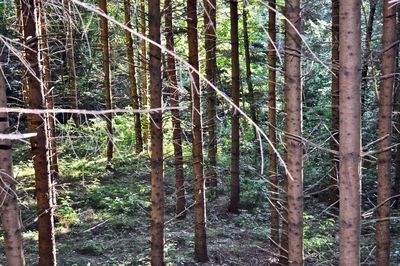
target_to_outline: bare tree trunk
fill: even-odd
[[[147,52],[146,41],[143,39],[141,39],[141,43],[142,71],[142,108],[148,108],[147,85]],[[149,121],[148,114],[144,113],[143,116],[142,122],[143,126],[143,141],[145,146],[145,150],[148,150],[149,128]],[[145,0],[141,0],[141,6],[140,4],[141,14],[141,34],[146,37],[146,33],[145,4]]]
[[[304,203],[303,190],[303,162],[303,144],[297,139],[302,136],[302,103],[301,72],[301,40],[298,32],[301,31],[300,4],[300,0],[287,0],[285,6],[287,20],[285,30],[285,92],[287,101],[286,104],[286,132],[287,161],[288,177],[288,192],[287,196],[288,204],[288,258],[290,265],[303,265],[303,207]]]
[[[195,216],[195,257],[198,262],[208,262],[206,234],[206,208],[205,187],[205,183],[203,167],[202,132],[201,109],[201,92],[199,76],[196,72],[189,68],[189,70],[191,85],[191,100],[192,122],[192,133],[193,137],[192,150],[193,162],[194,186],[195,204],[194,208]],[[197,0],[187,0],[187,17],[189,53],[189,63],[194,69],[199,70],[198,53],[198,45],[197,26],[198,22],[197,13]]]
[[[154,112],[150,114],[152,123],[150,124],[151,130],[151,178],[152,190],[151,194],[152,208],[151,217],[152,215],[152,225],[151,230],[152,234],[151,243],[151,264],[155,266],[160,266],[165,265],[164,260],[164,210],[165,206],[164,199],[164,184],[163,161],[163,137],[162,116],[162,112]],[[151,108],[162,108],[162,92],[161,69],[161,50],[154,45],[150,44],[150,62],[149,66],[150,78],[150,102]],[[149,13],[149,17],[153,18],[149,22],[149,38],[156,43],[160,43],[160,24],[161,16],[159,0],[148,0]]]
[[[331,129],[332,139],[331,137],[330,145],[331,149],[335,151],[339,151],[339,66],[338,68],[339,60],[339,0],[332,0],[332,48],[331,52],[332,64],[331,68],[332,74],[331,78],[332,82],[331,89],[332,96],[331,97],[331,113],[332,111]],[[329,205],[333,205],[338,206],[339,199],[338,195],[339,191],[338,189],[339,175],[339,158],[333,154],[332,157],[331,184],[329,201]]]
[[[75,55],[73,34],[72,21],[72,12],[70,2],[70,0],[63,0],[64,10],[66,37],[66,49],[68,68],[68,79],[69,95],[68,100],[70,104],[70,109],[78,109],[78,96],[76,82],[76,68],[74,55]],[[72,117],[76,126],[79,126],[80,123],[79,118],[79,114],[72,114]]]
[[[54,228],[54,208],[52,182],[50,166],[50,156],[48,136],[48,115],[41,116],[36,114],[29,114],[28,118],[31,132],[38,134],[31,138],[31,143],[35,176],[37,206],[39,243],[39,265],[56,265],[56,254]],[[24,42],[27,47],[25,49],[25,56],[33,73],[27,71],[27,80],[29,95],[29,103],[28,105],[30,109],[45,109],[44,86],[39,80],[43,80],[39,68],[39,54],[38,32],[40,32],[39,23],[40,19],[40,6],[33,0],[28,1],[21,1],[22,7],[24,26]],[[39,17],[37,22],[34,17]],[[34,10],[39,13],[34,14]]]
[[[104,17],[100,15],[100,29],[102,52],[103,61],[104,81],[105,107],[109,111],[112,107],[111,79],[110,55],[109,40],[108,20]],[[105,117],[106,117],[107,131],[107,161],[110,162],[113,156],[113,140],[112,117],[112,113],[108,113]],[[101,10],[107,15],[107,0],[100,0],[99,5]]]
[[[215,85],[217,81],[216,44],[216,0],[204,0],[204,14],[205,36],[206,66],[205,70],[207,79]],[[216,93],[211,86],[207,85],[207,115],[208,121],[207,125],[208,135],[208,157],[207,180],[211,187],[217,187],[218,182],[216,170],[217,164],[217,146],[216,123]]]
[[[361,47],[360,10],[361,4],[361,0],[340,0],[339,5],[339,27],[340,34],[339,55],[340,74],[339,72],[340,125],[339,129],[340,139],[340,184],[339,188],[340,208],[339,218],[340,228],[340,265],[359,265],[360,223],[360,198],[361,186],[360,182],[361,168],[360,148],[361,144],[360,126],[361,122],[360,102],[361,68]]]
[[[131,105],[133,109],[139,109],[139,101],[137,89],[135,62],[134,62],[133,39],[131,33],[126,29],[125,34],[126,42],[128,58],[128,64],[130,85],[131,99]],[[143,148],[143,144],[141,122],[140,113],[134,113],[135,123],[135,143],[136,153],[142,152]],[[125,25],[130,28],[131,28],[130,4],[130,0],[124,0],[124,5]]]
[[[268,34],[270,39],[268,46],[268,59],[269,67],[268,71],[269,77],[268,85],[269,89],[269,93],[268,106],[269,114],[268,118],[269,122],[269,138],[273,146],[276,147],[276,86],[276,53],[274,45],[276,42],[276,15],[274,10],[269,9],[268,14],[269,18],[268,23]],[[270,199],[271,215],[270,219],[271,223],[271,233],[272,245],[278,244],[280,243],[279,236],[279,224],[278,201],[279,196],[278,189],[278,183],[277,174],[278,170],[277,165],[277,156],[272,146],[269,146],[269,161],[270,191]],[[276,0],[269,0],[269,6],[275,9],[276,7]]]
[[[3,229],[4,230],[5,250],[8,265],[19,266],[25,265],[25,260],[23,248],[21,219],[18,204],[16,189],[16,181],[14,180],[13,169],[13,162],[11,148],[11,140],[0,140],[0,167],[1,171],[0,188],[0,211]],[[6,87],[3,75],[1,63],[0,66],[0,108],[6,108],[7,104]],[[7,113],[0,113],[0,133],[6,134],[9,127],[8,118]]]
[[[185,190],[183,166],[182,136],[180,111],[176,109],[171,111],[172,115],[173,137],[173,142],[175,158],[175,174],[176,180],[175,184],[176,190],[176,214],[178,218],[184,218],[186,214],[185,209],[186,202],[185,195]],[[176,66],[175,57],[167,53],[167,66],[168,86],[171,97],[171,106],[177,108],[179,107],[179,91],[176,72]],[[173,28],[173,19],[172,4],[171,0],[165,0],[164,6],[165,10],[165,23],[166,45],[167,49],[171,51],[175,51]]]
[[[377,210],[376,239],[376,265],[389,265],[390,249],[390,205],[391,203],[389,199],[391,195],[391,147],[393,98],[392,99],[393,92],[395,67],[396,47],[393,45],[396,40],[396,8],[390,7],[389,0],[384,0],[383,18],[382,57],[382,73],[379,103],[378,133],[378,137],[383,139],[377,144],[379,152],[377,156],[377,206],[381,206]]]
[[[228,210],[233,213],[239,213],[240,192],[239,161],[240,156],[239,143],[239,120],[240,116],[236,109],[232,108],[231,154],[231,191],[230,204]],[[237,6],[238,4],[237,0],[230,0],[231,32],[231,46],[232,44],[231,53],[232,75],[232,84],[231,93],[232,101],[239,107],[240,89],[240,80],[239,57],[239,50],[238,27],[238,10]]]
[[[400,195],[400,147],[397,146],[395,158],[395,170],[394,195]],[[400,111],[400,77],[395,78],[394,110],[398,112]],[[397,16],[397,20],[396,29],[397,39],[400,39],[400,5],[397,5],[397,10],[396,12]],[[396,73],[400,73],[400,68],[399,47],[397,47],[396,54]],[[397,198],[394,205],[394,208],[400,208],[400,199]],[[400,119],[398,115],[396,119],[397,125],[396,124],[398,130],[400,123]],[[400,134],[397,132],[397,142],[400,142]]]

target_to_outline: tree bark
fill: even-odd
[[[240,156],[239,143],[239,120],[240,116],[236,109],[232,107],[231,150],[231,192],[230,203],[228,211],[234,213],[239,213],[240,192],[239,161]],[[230,3],[231,39],[231,62],[232,80],[231,95],[233,103],[239,106],[240,91],[240,79],[239,56],[238,20],[238,4],[237,0],[231,0]]]
[[[288,206],[288,258],[290,265],[303,265],[303,207],[304,203],[303,190],[303,157],[303,145],[297,138],[302,136],[302,99],[301,76],[301,41],[299,33],[301,31],[300,0],[287,0],[285,6],[285,13],[288,20],[285,27],[285,86],[284,90],[286,95],[286,117],[285,121],[286,125],[286,143],[287,150],[288,190],[287,194]]]
[[[179,109],[172,110],[173,141],[175,160],[175,174],[176,180],[175,184],[176,190],[176,208],[175,212],[178,218],[184,218],[186,214],[185,207],[186,206],[185,191],[183,164],[182,138],[181,119]],[[171,98],[171,106],[177,108],[179,107],[179,91],[176,72],[176,66],[175,57],[167,53],[167,65],[168,87]],[[173,19],[172,4],[171,0],[165,0],[164,7],[165,5],[165,23],[166,45],[167,49],[173,52],[175,51],[173,28]]]
[[[147,84],[147,51],[146,42],[142,37],[141,42],[141,55],[142,61],[141,59],[142,67],[142,107],[144,108],[148,108]],[[143,126],[143,140],[146,151],[148,149],[149,129],[149,121],[148,114],[144,113],[143,116],[142,122]],[[146,37],[146,33],[145,4],[145,0],[141,0],[140,8],[141,10],[141,34]]]
[[[360,182],[361,168],[360,158],[361,134],[360,128],[361,120],[360,104],[361,66],[361,47],[360,10],[361,4],[361,0],[340,0],[339,5],[339,22],[340,32],[339,37],[340,41],[339,48],[339,60],[340,70],[339,74],[340,124],[339,130],[340,144],[340,170],[339,174],[340,178],[340,211],[339,215],[340,231],[340,265],[359,265],[360,223],[360,198],[361,186]]]
[[[192,150],[193,162],[194,186],[195,204],[194,208],[195,216],[195,257],[198,262],[208,262],[206,234],[206,208],[205,187],[205,183],[203,167],[202,132],[201,109],[201,92],[199,76],[193,69],[189,69],[189,72],[191,84],[191,100],[192,122],[192,133],[193,137]],[[197,0],[187,0],[187,16],[189,56],[189,64],[197,71],[199,70],[198,53],[198,39],[197,26],[198,22],[197,13]]]
[[[394,191],[394,195],[400,195],[400,147],[397,146],[395,157],[395,174]],[[394,110],[398,112],[400,111],[400,77],[395,78],[394,108],[393,106]],[[400,5],[397,5],[396,12],[397,16],[397,20],[396,29],[397,39],[400,39]],[[396,73],[400,73],[400,65],[399,48],[397,45],[396,56]],[[398,197],[395,201],[394,208],[400,208],[400,200]],[[398,115],[396,119],[397,127],[400,125],[400,119]],[[400,134],[397,132],[397,142],[400,142]]]
[[[125,34],[127,51],[128,61],[129,79],[130,83],[131,103],[132,109],[139,109],[139,101],[137,88],[136,73],[134,58],[133,43],[133,39],[131,33],[127,30],[125,30]],[[143,148],[142,129],[141,122],[140,113],[134,113],[135,125],[135,145],[136,153],[142,152]],[[130,28],[132,28],[131,24],[130,7],[130,0],[124,0],[124,9],[125,25]]]
[[[206,66],[205,66],[206,78],[215,85],[217,81],[217,73],[216,50],[216,0],[204,0],[204,14],[205,36]],[[207,84],[207,117],[208,121],[207,125],[208,135],[208,157],[207,180],[211,187],[217,187],[217,183],[218,183],[216,170],[217,164],[217,146],[216,123],[216,93],[212,87]]]
[[[10,265],[20,266],[25,265],[25,260],[23,248],[21,219],[18,205],[18,201],[16,191],[16,182],[13,173],[13,162],[11,148],[12,148],[10,140],[0,140],[0,167],[1,171],[0,188],[0,211],[4,235],[5,244],[4,248],[6,254],[7,264]],[[6,87],[0,63],[0,108],[6,108],[7,104]],[[9,128],[8,118],[7,113],[0,113],[0,132],[5,134]]]
[[[269,66],[268,71],[269,79],[268,83],[269,91],[268,108],[269,114],[268,118],[269,122],[269,138],[274,148],[277,147],[276,134],[276,69],[277,65],[276,60],[276,52],[273,43],[276,43],[276,16],[275,11],[270,8],[268,12],[269,19],[268,20],[268,34],[270,39],[268,46],[268,60]],[[272,245],[279,244],[279,224],[278,201],[279,196],[278,189],[278,183],[277,174],[278,170],[277,165],[277,156],[272,146],[269,146],[269,161],[270,191],[270,201],[271,215],[270,219],[271,227],[271,233]],[[269,0],[269,6],[275,9],[276,7],[276,0]]]
[[[109,43],[109,39],[108,20],[104,17],[100,15],[100,35],[101,41],[103,62],[104,82],[105,107],[108,110],[112,109],[112,103],[111,80],[110,52]],[[107,161],[110,162],[113,156],[113,139],[112,116],[112,112],[105,115],[106,119],[107,129]],[[108,14],[107,9],[107,0],[100,0],[99,5],[100,9],[106,14]]]
[[[56,254],[54,228],[54,208],[52,182],[50,166],[50,155],[48,137],[48,115],[41,116],[36,114],[29,114],[30,132],[38,134],[30,139],[33,156],[33,162],[35,173],[35,191],[37,202],[38,227],[39,241],[39,265],[56,265]],[[33,0],[21,1],[22,7],[24,26],[24,42],[27,47],[25,47],[25,57],[33,73],[27,71],[27,82],[29,94],[29,101],[28,105],[30,109],[45,109],[44,88],[43,83],[40,82],[43,78],[40,73],[39,64],[39,53],[38,32],[40,32],[39,24],[40,18],[40,6]],[[39,17],[37,22],[35,17]]]
[[[379,103],[378,130],[378,138],[382,138],[382,141],[378,142],[378,150],[386,150],[377,154],[377,206],[381,206],[377,210],[376,239],[376,265],[389,265],[390,251],[390,206],[391,202],[387,199],[391,197],[391,149],[387,149],[392,145],[391,139],[392,131],[393,90],[395,69],[396,47],[393,45],[396,40],[396,9],[393,7],[390,8],[389,0],[384,0],[383,15],[382,60],[382,73]]]

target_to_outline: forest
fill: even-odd
[[[202,0],[0,0],[0,265],[18,266],[23,265],[271,265],[400,265],[400,0],[394,0]]]

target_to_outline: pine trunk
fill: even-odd
[[[397,146],[395,157],[395,168],[394,195],[400,195],[400,147]],[[395,80],[394,107],[393,107],[395,111],[400,112],[400,77],[397,76]],[[400,5],[397,5],[397,10],[396,8],[397,20],[396,29],[397,39],[400,39]],[[396,73],[400,73],[400,66],[399,47],[397,47],[396,54]],[[397,198],[394,205],[394,208],[400,208],[400,199]],[[396,120],[398,127],[400,124],[400,118],[398,114]],[[400,142],[400,134],[397,132],[397,142]]]
[[[141,59],[142,67],[142,108],[148,108],[147,84],[147,52],[146,41],[143,39],[141,39],[141,55],[142,61]],[[145,147],[146,151],[148,149],[149,129],[149,123],[148,114],[144,113],[143,116],[142,122],[143,126],[143,140]],[[141,14],[141,34],[146,37],[146,33],[145,4],[145,0],[141,0],[141,6],[140,4]]]

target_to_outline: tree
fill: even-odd
[[[278,171],[277,164],[277,156],[273,148],[276,147],[276,96],[276,53],[274,45],[276,42],[276,15],[274,10],[276,7],[276,0],[269,0],[269,6],[271,7],[268,11],[268,33],[269,37],[268,52],[268,73],[269,77],[268,84],[269,90],[268,107],[269,117],[268,115],[269,125],[269,138],[273,146],[269,146],[269,174],[271,187],[270,187],[271,225],[271,238],[274,243],[271,243],[274,245],[279,244],[279,225],[278,200],[279,196],[278,191],[278,182],[277,175]]]
[[[383,17],[382,58],[382,68],[381,87],[379,95],[378,138],[382,140],[378,144],[378,150],[380,151],[377,156],[377,206],[379,206],[377,210],[376,239],[376,265],[390,265],[390,213],[391,177],[391,148],[393,99],[392,99],[394,83],[396,48],[394,44],[396,40],[396,9],[390,6],[389,0],[384,0]]]
[[[217,37],[216,34],[216,0],[204,0],[204,10],[205,40],[206,62],[205,69],[206,77],[212,84],[216,84],[217,80],[216,44]],[[216,94],[213,88],[207,84],[207,117],[208,121],[207,125],[208,135],[208,159],[207,178],[211,187],[217,187],[217,183],[218,183],[216,170],[217,164],[217,151],[216,118]]]
[[[110,56],[109,37],[108,22],[107,18],[100,16],[100,32],[103,62],[104,80],[105,109],[110,110],[112,107],[111,77]],[[105,117],[106,117],[107,131],[107,161],[110,162],[113,156],[113,139],[112,134],[113,136],[112,119],[112,113],[107,113]],[[108,14],[107,9],[107,0],[100,0],[99,4],[102,11],[106,14]]]
[[[361,57],[361,50],[360,46],[361,42],[360,15],[360,0],[340,0],[339,3],[339,64],[340,68],[339,75],[339,91],[340,125],[339,130],[340,144],[339,148],[340,168],[339,174],[340,178],[339,194],[340,202],[339,222],[340,232],[339,238],[340,244],[340,265],[359,265],[360,219],[360,192],[361,188],[360,181],[361,168],[360,147],[361,138],[360,131],[361,116],[360,107]]]
[[[53,186],[50,167],[50,153],[48,143],[48,115],[28,114],[30,132],[38,134],[30,139],[33,156],[33,162],[35,174],[35,191],[37,203],[37,219],[39,239],[39,265],[56,265],[56,254],[54,230],[54,217]],[[31,71],[27,71],[27,82],[29,94],[28,107],[31,109],[45,109],[44,90],[44,84],[40,69],[41,63],[38,59],[39,47],[38,38],[38,32],[40,28],[40,14],[41,16],[40,6],[33,0],[21,1],[23,24],[25,51],[25,58],[29,65]]]
[[[394,195],[396,195],[400,194],[400,147],[397,147],[396,151],[395,160],[395,177],[394,188]],[[393,107],[395,111],[399,112],[400,110],[400,90],[398,89],[400,84],[400,79],[398,76],[395,81],[395,88],[398,88],[395,90],[394,99],[394,105]],[[400,5],[397,5],[397,19],[396,30],[397,38],[400,39]],[[396,73],[400,73],[400,68],[399,61],[400,63],[399,52],[399,48],[397,48],[396,55]],[[400,199],[396,199],[395,206],[393,207],[399,208],[400,206]],[[396,134],[397,136],[397,140],[399,143],[400,138],[400,134]],[[400,120],[398,116],[396,120],[397,124],[399,124]]]
[[[176,208],[175,212],[178,218],[184,218],[186,213],[185,209],[186,207],[185,190],[183,166],[182,136],[180,111],[174,108],[171,112],[172,116],[173,136],[172,135],[173,141],[175,159],[175,174],[176,182],[175,180],[176,196]],[[172,107],[179,108],[179,91],[177,79],[175,57],[167,53],[167,65],[168,87],[171,97],[170,101]],[[165,0],[165,24],[166,44],[166,48],[175,53],[175,48],[173,30],[173,19],[172,4],[171,0]]]
[[[291,265],[303,265],[303,208],[304,204],[303,187],[303,157],[303,145],[300,139],[302,136],[302,99],[301,76],[301,41],[299,33],[301,24],[300,11],[300,0],[290,0],[285,2],[285,14],[287,18],[285,29],[285,85],[284,89],[286,102],[285,133],[285,141],[287,152],[287,167],[288,175],[287,179],[288,183],[287,197],[288,211],[288,260]]]
[[[137,90],[136,73],[134,58],[133,43],[133,39],[131,33],[127,30],[125,30],[126,45],[127,49],[129,77],[130,85],[131,99],[131,103],[132,109],[136,110],[139,109],[139,99]],[[134,113],[135,125],[135,144],[136,152],[139,153],[143,150],[143,144],[141,122],[140,113]],[[130,0],[124,0],[124,11],[125,23],[127,27],[131,28],[130,4]]]
[[[230,204],[228,210],[233,213],[239,213],[240,192],[239,163],[240,154],[239,137],[239,122],[240,114],[233,106],[232,110],[231,143],[231,191]],[[238,4],[237,0],[232,0],[230,1],[231,41],[231,68],[232,74],[231,95],[233,103],[237,106],[239,106],[240,92],[240,78],[239,55],[238,21],[238,10],[237,6]]]
[[[0,139],[0,167],[1,171],[0,186],[0,203],[1,201],[0,210],[2,225],[4,231],[5,251],[8,265],[20,266],[25,265],[25,261],[22,238],[22,228],[17,196],[16,189],[16,182],[13,173],[13,162],[11,148],[11,141],[6,139]],[[6,85],[4,80],[2,68],[0,64],[0,108],[4,108],[7,107]],[[0,133],[6,134],[9,126],[7,113],[0,113]]]
[[[146,42],[142,37],[141,42],[141,49],[142,77],[142,105],[143,109],[148,107],[147,86],[147,51]],[[148,116],[145,112],[142,122],[143,122],[143,141],[147,151],[148,148],[149,130],[149,125]],[[145,0],[141,0],[140,4],[141,16],[141,34],[146,37],[146,33],[145,4]]]
[[[195,258],[200,262],[208,262],[206,234],[206,210],[205,187],[205,183],[203,167],[202,133],[201,108],[200,91],[201,93],[200,82],[198,72],[199,68],[198,55],[198,46],[197,25],[198,21],[197,14],[197,0],[187,0],[187,28],[189,55],[189,63],[192,68],[189,69],[189,73],[191,84],[190,88],[191,94],[192,130],[193,140],[192,149],[194,184],[195,206],[194,204],[195,228]]]

